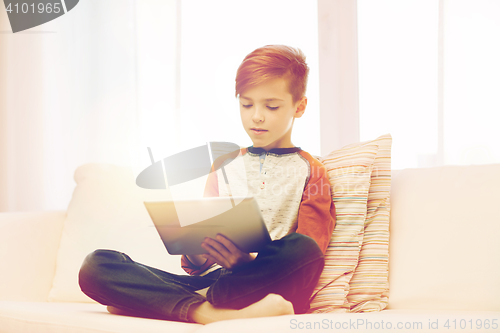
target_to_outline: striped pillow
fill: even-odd
[[[325,256],[325,266],[317,286],[311,298],[311,308],[309,312],[317,313],[332,312],[347,312],[374,311],[385,307],[387,299],[388,211],[388,188],[390,184],[390,149],[391,139],[390,135],[385,135],[374,140],[349,145],[318,159],[326,166],[332,189],[332,198],[335,204],[337,223]],[[373,278],[368,273],[374,266],[378,272]],[[378,284],[378,289],[372,290],[374,284]],[[372,259],[374,252],[379,258]]]
[[[318,313],[323,312],[349,312],[350,310],[347,300],[349,289],[349,282],[357,265],[360,249],[362,245],[364,226],[367,209],[367,202],[374,159],[378,150],[378,146],[374,144],[365,144],[360,146],[346,147],[332,152],[327,156],[319,159],[326,167],[332,190],[332,196],[336,209],[336,225],[329,244],[325,254],[325,266],[318,283],[312,295],[310,312]]]
[[[365,220],[363,242],[360,253],[358,265],[350,281],[350,289],[347,299],[352,312],[366,312],[379,311],[387,307],[389,290],[388,275],[390,199],[391,171],[391,149],[392,139],[390,135],[384,135],[370,143],[377,143],[379,147],[373,166],[370,189],[368,194],[367,215]]]

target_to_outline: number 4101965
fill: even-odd
[[[490,319],[478,319],[474,321],[472,319],[468,320],[462,319],[459,322],[455,319],[451,321],[448,319],[443,326],[448,329],[450,328],[455,330],[459,328],[462,329],[468,328],[473,329],[473,328],[478,329],[496,329],[499,327],[496,319],[488,320]]]
[[[21,3],[22,4],[17,3],[12,6],[12,3],[9,3],[6,10],[9,14],[13,12],[17,14],[18,13],[35,13],[35,4]],[[41,14],[42,13],[53,13],[57,14],[61,12],[60,3],[39,3],[36,7],[36,12]]]

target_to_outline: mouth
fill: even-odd
[[[257,128],[251,128],[251,130],[253,133],[259,135],[257,134],[262,134],[268,131],[263,129]]]

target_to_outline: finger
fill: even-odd
[[[240,253],[245,253],[239,249],[230,239],[221,234],[217,234],[216,239],[219,243],[220,243],[231,253],[237,254]]]
[[[225,257],[229,256],[231,253],[225,245],[216,240],[207,237],[204,242],[205,243],[209,245]]]
[[[204,242],[201,245],[201,247],[205,249],[208,253],[209,256],[210,255],[213,257],[221,257],[221,255],[218,251],[208,244]],[[206,255],[208,255],[207,254],[203,254]]]
[[[202,243],[202,247],[209,253],[205,253],[204,256],[205,257],[208,259],[206,260],[210,260],[218,264],[221,264],[221,256],[215,251],[210,247],[203,244]]]
[[[207,260],[209,260],[214,263],[218,264],[223,267],[226,268],[228,268],[226,263],[225,262],[221,262],[214,257],[208,254],[207,255]]]
[[[203,242],[201,245],[207,252],[208,250],[208,254],[203,255],[210,256],[211,260],[224,267],[228,268],[229,264],[225,257],[221,254],[215,249],[207,243]]]

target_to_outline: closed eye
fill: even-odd
[[[279,109],[279,107],[275,107],[267,106],[268,109],[274,111],[278,109]],[[251,104],[247,104],[247,105],[242,104],[242,107],[246,108],[250,108],[254,105]]]

